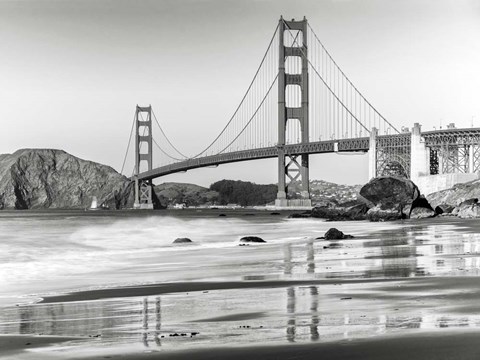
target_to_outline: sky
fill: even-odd
[[[454,122],[460,127],[480,126],[480,0],[466,0],[154,0],[0,0],[0,153],[10,153],[22,148],[53,148],[62,149],[78,157],[106,164],[121,170],[136,104],[151,105],[173,143],[184,153],[193,154],[204,148],[220,131],[233,113],[255,72],[281,15],[288,19],[305,17],[344,72],[380,113],[398,128],[419,122],[426,131]],[[268,159],[194,170],[157,179],[157,183],[168,181],[190,182],[205,185],[221,179],[238,179],[264,183],[276,183],[277,160]],[[367,155],[312,155],[310,166],[311,178],[347,184],[368,182]],[[129,167],[134,156],[130,151]]]

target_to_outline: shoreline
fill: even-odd
[[[34,304],[46,304],[62,302],[62,303],[101,300],[116,298],[138,297],[202,291],[242,289],[277,288],[295,286],[320,285],[362,284],[367,283],[381,283],[413,281],[420,279],[429,279],[432,277],[423,277],[421,278],[381,278],[359,279],[343,279],[339,278],[335,279],[307,280],[284,280],[262,281],[235,281],[213,282],[203,281],[181,282],[162,283],[131,286],[121,286],[117,287],[91,290],[75,291],[58,295],[46,296]]]

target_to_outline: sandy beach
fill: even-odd
[[[18,297],[15,304],[5,303],[0,314],[0,358],[5,359],[309,359],[475,359],[480,356],[480,347],[476,340],[480,333],[480,236],[476,222],[444,219],[373,224],[361,222],[335,224],[308,219],[293,220],[265,215],[249,218],[232,218],[226,222],[217,218],[186,217],[177,224],[170,218],[145,219],[145,224],[162,224],[169,237],[182,226],[199,236],[199,224],[205,228],[205,241],[193,246],[172,247],[168,244],[155,248],[149,243],[131,255],[130,243],[125,240],[125,253],[115,250],[110,270],[89,265],[87,273],[69,275],[69,279],[94,282],[105,286],[77,286],[72,292],[59,271],[51,282],[37,280],[46,290]],[[75,222],[76,231],[68,237],[70,246],[80,242],[85,251],[95,251],[93,259],[110,259],[112,247],[124,246],[114,230],[127,228],[125,221],[102,216],[92,228],[91,219],[69,217],[62,221]],[[238,233],[262,233],[268,244],[239,247],[230,232],[235,228]],[[331,242],[314,239],[330,226],[341,227],[356,238]],[[105,248],[90,247],[90,235],[102,239],[105,228]],[[11,282],[11,289],[23,289],[21,282]],[[302,233],[295,233],[294,224],[302,226]],[[147,274],[153,280],[140,284]],[[117,237],[116,243],[109,242],[109,236]],[[119,256],[125,256],[122,262],[117,261]],[[154,227],[145,234],[150,237]],[[66,290],[58,290],[61,284]]]

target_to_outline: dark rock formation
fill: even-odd
[[[379,205],[384,209],[403,207],[404,206],[413,203],[420,195],[418,188],[411,180],[394,177],[386,176],[384,177],[378,177],[373,179],[361,188],[360,195],[375,205]]]
[[[419,197],[412,202],[410,212],[408,213],[410,213],[416,208],[424,208],[430,210],[434,210],[424,195],[420,195]]]
[[[461,202],[458,206],[459,207],[463,207],[478,204],[478,198],[473,198]]]
[[[449,214],[454,210],[454,207],[450,205],[445,204],[441,204],[437,206],[436,206],[434,210],[436,215]]]
[[[94,195],[98,200],[98,205],[102,204],[113,210],[133,206],[133,187],[130,181],[110,167],[93,162],[80,159],[61,150],[39,149],[23,149],[11,154],[0,155],[0,209],[29,209],[52,208],[88,208]]]
[[[325,233],[324,237],[319,238],[317,239],[334,240],[349,239],[354,237],[351,235],[347,235],[345,234],[341,231],[335,228],[331,228]]]
[[[387,176],[385,177],[378,177],[373,179],[361,188],[360,193],[361,196],[374,205],[367,213],[367,218],[373,221],[392,220],[406,218],[413,208],[413,204],[420,196],[418,188],[411,180],[400,178]],[[407,215],[404,214],[407,210]]]
[[[178,244],[193,243],[193,241],[191,239],[187,238],[178,238],[173,241],[174,244]]]
[[[311,213],[311,217],[327,219],[333,221],[360,220],[366,220],[366,214],[369,208],[365,203],[361,203],[357,201],[346,203],[336,205],[332,203],[328,204],[325,206],[317,206],[312,209]]]
[[[240,242],[247,243],[266,243],[266,241],[259,237],[255,236],[245,236],[240,239]]]
[[[288,218],[310,218],[311,216],[311,211],[304,211],[306,212],[298,213],[294,213],[289,215]]]

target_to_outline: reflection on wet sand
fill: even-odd
[[[311,286],[310,289],[311,301],[311,305],[310,309],[312,314],[310,327],[311,341],[315,341],[319,339],[318,327],[319,323],[318,310],[318,287],[316,286]]]
[[[288,289],[287,287],[287,308],[288,320],[286,330],[286,335],[287,341],[291,342],[295,341],[296,326],[295,307],[295,290],[293,287],[289,287]]]
[[[382,234],[376,239],[356,239],[327,242],[310,240],[305,243],[290,243],[283,246],[283,274],[293,277],[321,279],[322,278],[403,278],[424,276],[451,275],[480,276],[480,234],[471,233],[463,234],[447,226],[437,226],[426,226],[419,229],[401,229],[396,232],[387,232]]]
[[[313,341],[331,341],[369,336],[402,330],[431,330],[449,328],[480,328],[480,316],[439,312],[423,306],[402,311],[403,304],[413,301],[410,289],[396,294],[397,300],[376,298],[368,299],[357,298],[355,293],[371,287],[360,283],[355,286],[292,286],[285,288],[233,290],[192,294],[195,307],[190,307],[191,301],[185,295],[123,299],[103,300],[61,304],[41,304],[12,308],[0,314],[0,332],[5,333],[81,336],[85,339],[76,341],[77,347],[86,342],[98,346],[112,344],[138,344],[144,347],[159,346],[170,348],[183,344],[209,345],[213,341],[228,344],[283,341],[301,343]],[[215,318],[199,322],[195,320],[202,314],[208,313],[210,308],[215,315],[219,310],[227,319]],[[241,297],[263,299],[255,304],[248,304],[237,300]],[[240,316],[254,310],[261,311],[263,316]],[[178,331],[189,336],[170,336]],[[352,295],[344,300],[339,299],[346,294]],[[376,292],[382,291],[379,284]],[[449,300],[444,300],[444,305],[449,304]],[[195,338],[192,333],[201,333]]]
[[[432,280],[426,276],[480,276],[480,234],[462,234],[448,226],[426,226],[426,227],[376,234],[371,238],[358,238],[333,242],[315,241],[290,242],[268,249],[276,252],[273,269],[243,277],[246,283],[274,276],[279,280],[286,279],[314,280],[332,278],[340,283],[319,285],[307,282],[305,286],[294,286],[219,290],[166,294],[159,296],[31,305],[5,308],[0,314],[0,332],[4,334],[31,334],[84,336],[85,340],[78,340],[78,347],[86,342],[100,346],[111,344],[135,344],[142,347],[174,348],[183,345],[208,346],[212,344],[233,345],[254,343],[331,341],[384,334],[392,331],[439,330],[447,328],[480,328],[480,318],[463,295],[471,291],[469,284],[456,288],[444,288],[445,293],[458,295],[460,300],[454,304],[440,293],[437,286],[426,287]],[[388,287],[383,282],[347,283],[341,279],[396,278]],[[397,280],[416,277],[413,281]],[[169,336],[177,332],[181,336]]]

